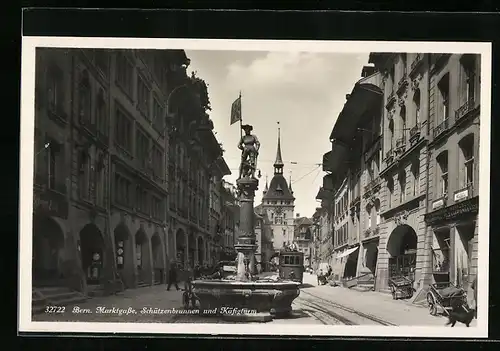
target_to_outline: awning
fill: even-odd
[[[334,127],[330,136],[330,140],[335,139],[341,140],[346,143],[353,138],[354,135],[359,122],[366,112],[372,109],[376,109],[377,105],[382,103],[383,91],[377,86],[370,83],[357,83],[354,87],[350,95],[336,121]]]
[[[356,251],[359,247],[360,246],[356,246],[356,247],[349,249],[346,250],[342,253],[335,258],[340,258],[345,257]]]

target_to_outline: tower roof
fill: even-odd
[[[277,167],[283,167],[284,165],[283,160],[282,162],[282,157],[280,141],[280,128],[278,128],[278,137],[277,150],[276,159],[274,165],[275,169]]]
[[[263,199],[268,200],[272,199],[273,200],[289,200],[293,201],[295,199],[288,185],[286,180],[282,174],[275,174],[272,179],[270,183],[269,188],[265,194],[263,195]]]

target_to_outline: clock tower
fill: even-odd
[[[274,165],[274,174],[269,185],[267,179],[263,193],[262,204],[262,208],[265,212],[270,220],[272,233],[274,250],[278,251],[284,247],[285,244],[293,242],[294,228],[294,198],[290,180],[289,185],[283,175],[283,170],[284,164],[282,158],[280,138],[280,128],[278,128],[278,135],[276,159]]]

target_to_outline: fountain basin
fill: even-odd
[[[192,282],[193,292],[199,301],[200,305],[200,313],[206,315],[215,315],[227,319],[245,321],[268,321],[274,318],[284,317],[292,312],[291,305],[294,299],[298,297],[300,293],[300,283],[289,281],[271,281],[267,280],[247,281],[219,280],[197,280]]]

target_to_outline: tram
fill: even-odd
[[[291,249],[286,249],[280,250],[279,255],[279,278],[284,279],[291,280],[296,282],[303,283],[304,262],[304,253]]]

